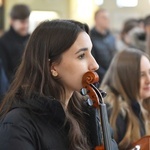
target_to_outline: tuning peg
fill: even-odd
[[[107,93],[101,90],[99,90],[103,98],[107,96]]]
[[[80,91],[81,95],[85,96],[86,94],[87,96],[87,89],[86,88],[82,88]]]
[[[87,105],[89,106],[93,106],[93,102],[89,97],[86,101]]]

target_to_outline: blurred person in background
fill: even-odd
[[[146,52],[149,56],[150,54],[150,17],[149,15],[142,19],[136,19],[134,18],[126,20],[123,26],[123,28],[121,32],[121,36],[120,40],[117,41],[117,48],[118,50],[122,50],[128,47],[132,48],[141,49],[139,50]]]
[[[138,21],[134,18],[129,18],[131,19],[127,19],[123,24],[123,26],[120,32],[119,38],[116,40],[116,46],[118,51],[123,50],[129,47],[133,47],[132,48],[134,47],[132,40],[134,39],[130,37],[130,31],[131,31],[137,27],[138,27]]]
[[[129,36],[127,36],[129,44],[128,45],[129,47],[138,49],[145,52],[146,50],[146,43],[145,28],[146,26],[144,22],[145,22],[145,19],[141,20],[143,19],[138,20],[140,19],[132,19],[135,20],[135,26],[133,26],[133,28],[129,31],[128,31],[127,35]]]
[[[0,57],[2,61],[4,70],[5,70],[9,83],[11,83],[12,80],[16,70],[20,62],[22,55],[22,53],[28,40],[29,36],[28,30],[29,26],[29,20],[30,10],[28,6],[23,4],[17,4],[13,6],[10,12],[10,29],[6,32],[3,35],[0,39]]]
[[[103,78],[106,72],[113,57],[116,52],[115,38],[110,31],[110,24],[109,13],[107,10],[103,9],[98,9],[95,13],[95,24],[93,28],[91,29],[90,36],[93,44],[92,53],[94,57],[99,65],[99,68],[97,72],[99,76],[101,81],[102,81]]]
[[[134,28],[129,32],[129,36],[131,40],[131,42],[133,47],[141,50],[145,52],[150,56],[150,15],[146,16],[143,20],[140,21],[142,22],[138,22],[138,26]],[[137,21],[139,21],[138,19]],[[142,23],[142,27],[141,25]]]
[[[115,56],[105,76],[101,85],[101,89],[107,92],[107,96],[105,97],[105,101],[108,107],[108,115],[110,123],[114,130],[114,135],[117,142],[119,146],[119,150],[124,150],[129,149],[132,144],[141,138],[146,135],[150,135],[150,117],[149,119],[150,112],[149,107],[150,109],[150,60],[147,54],[138,49],[128,48],[128,49],[118,52]]]
[[[2,63],[2,62],[0,58],[0,104],[4,95],[8,89],[9,84],[8,81],[8,80],[5,73]]]
[[[145,50],[148,55],[150,56],[150,15],[149,15],[145,17],[144,24],[145,34],[143,34],[142,38],[143,36],[143,38],[146,42],[146,46]]]

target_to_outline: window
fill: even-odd
[[[93,4],[92,0],[77,0],[77,14],[80,18],[81,19],[86,19],[90,17],[92,13],[91,14],[92,10],[92,2]]]
[[[105,0],[95,0],[95,4],[98,5],[102,5],[104,1]]]
[[[53,11],[32,11],[30,15],[29,21],[30,19],[30,25],[29,32],[32,32],[41,21],[48,20],[56,19],[60,18],[58,14],[59,13],[57,13]]]
[[[138,0],[116,0],[118,8],[119,7],[134,7],[138,5]]]
[[[3,1],[1,0],[0,1],[0,8],[3,4]]]

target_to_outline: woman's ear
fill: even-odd
[[[55,64],[52,64],[50,68],[50,73],[51,73],[53,77],[57,77],[58,75],[58,73],[55,68]]]

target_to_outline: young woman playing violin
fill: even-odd
[[[101,85],[101,89],[107,92],[107,96],[104,101],[108,104],[108,111],[110,123],[114,130],[115,139],[119,145],[119,150],[128,150],[132,144],[146,135],[150,135],[150,116],[149,118],[150,112],[150,99],[149,101],[150,95],[150,60],[148,56],[140,50],[134,49],[127,49],[116,54]],[[145,148],[139,150],[149,150],[148,146]],[[150,145],[149,143],[146,144]]]
[[[82,87],[82,76],[88,71],[94,71],[98,69],[98,65],[91,54],[92,43],[88,34],[89,29],[87,25],[75,21],[67,20],[54,20],[52,21],[47,21],[42,23],[35,29],[30,38],[26,48],[20,65],[16,73],[15,78],[8,92],[3,100],[0,110],[1,119],[0,122],[0,150],[90,150],[94,149],[89,136],[91,129],[86,126],[89,123],[85,116],[89,116],[84,110],[84,97],[79,92]],[[112,140],[112,150],[117,150],[117,144]]]

